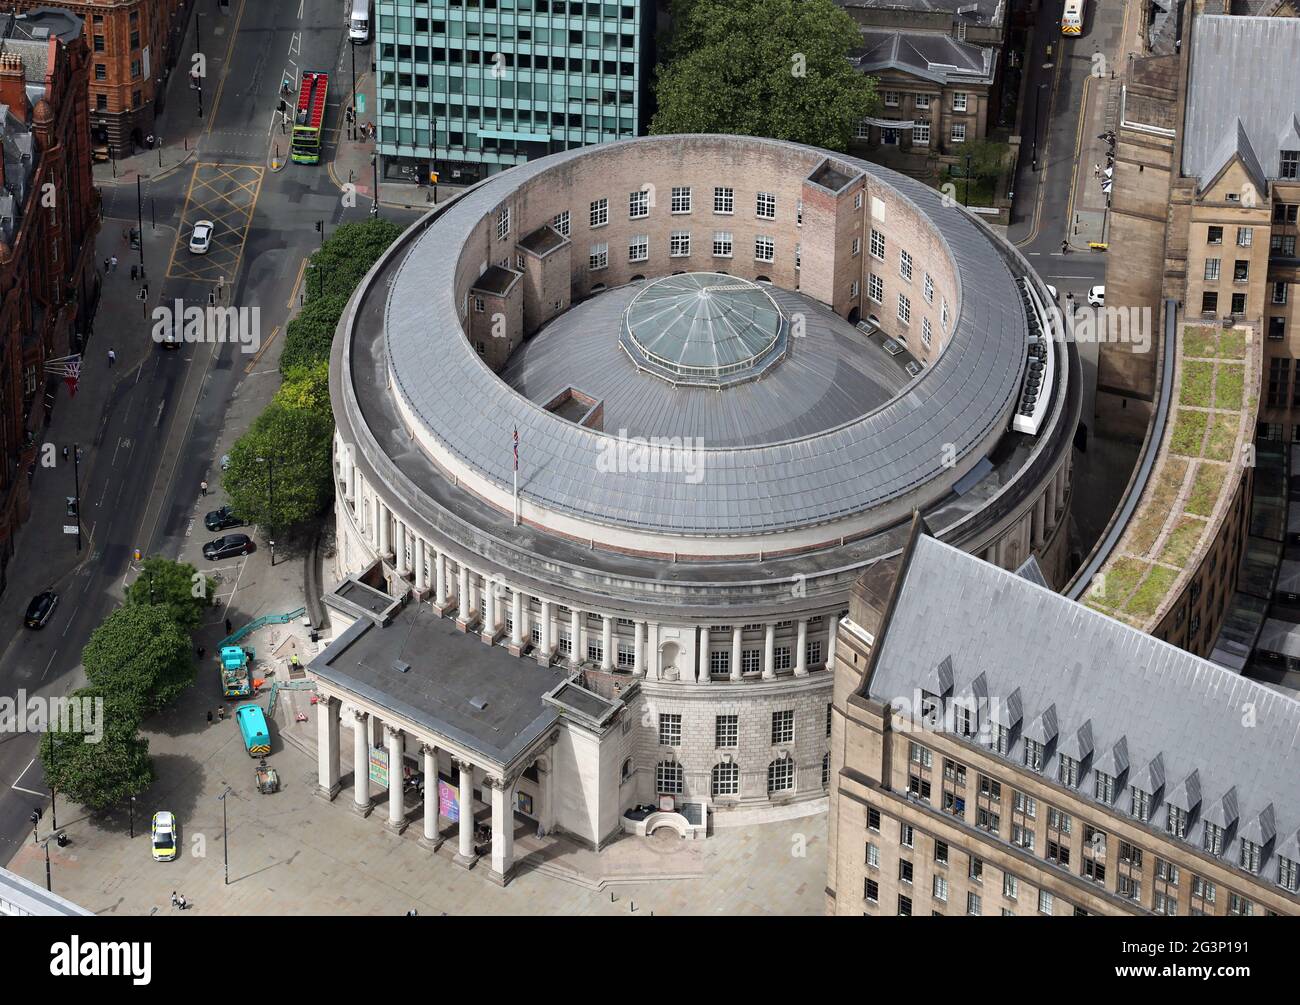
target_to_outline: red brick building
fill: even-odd
[[[0,570],[0,591],[5,585],[5,567],[13,552],[12,535],[28,515],[30,478],[60,381],[58,374],[46,373],[48,360],[79,351],[93,313],[100,280],[95,264],[95,238],[99,225],[99,193],[92,183],[87,85],[90,57],[79,20],[65,11],[52,9],[25,16],[0,15],[0,107],[0,135],[6,155],[0,162]]]
[[[162,108],[166,82],[177,57],[189,7],[189,0],[76,0],[49,5],[35,0],[12,0],[6,6],[21,14],[55,7],[74,14],[83,22],[85,39],[91,54],[89,78],[89,107],[96,140],[126,154],[154,133],[155,118]]]

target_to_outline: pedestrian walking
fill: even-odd
[[[210,724],[213,722],[213,714],[210,708],[206,714],[207,723]]]
[[[183,911],[187,909],[189,905],[186,899],[183,895],[179,895],[177,905],[178,909]]]
[[[197,649],[197,655],[200,660],[204,658],[206,651],[205,646],[198,646]]]
[[[70,455],[70,451],[69,447],[65,445],[62,449],[62,455],[64,460],[67,461]]]
[[[1100,163],[1094,163],[1094,177],[1099,177],[1100,173]]]
[[[201,495],[205,497],[207,495],[208,485],[206,480],[201,480]]]
[[[109,367],[111,368],[114,366],[116,359],[115,350],[109,349],[107,353]]]
[[[110,257],[111,271],[115,271],[118,264],[118,260],[115,254]]]
[[[175,907],[178,906],[179,900],[178,895],[176,891],[172,891],[170,900],[171,906]]]
[[[1061,252],[1063,256],[1069,253],[1069,249],[1068,240],[1063,240],[1061,244]]]
[[[231,620],[227,617],[225,620],[225,626],[226,634],[228,635],[232,634],[233,629]]]
[[[224,721],[224,715],[225,713],[224,706],[219,706],[217,711],[218,713],[218,721]]]
[[[110,271],[110,258],[106,257],[104,261],[104,270],[106,274]]]
[[[131,267],[131,277],[132,281],[136,280],[138,272],[138,267],[135,263]]]

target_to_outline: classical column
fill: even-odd
[[[469,569],[462,563],[459,568],[457,598],[459,606],[458,613],[458,620],[463,628],[470,620],[470,590]]]
[[[1032,548],[1040,548],[1045,541],[1046,527],[1046,513],[1047,503],[1046,494],[1041,494],[1034,504],[1031,520]]]
[[[732,626],[732,644],[730,674],[730,681],[737,682],[742,681],[742,661],[743,657],[742,642],[742,626],[738,624]]]
[[[601,669],[609,672],[614,666],[613,618],[609,616],[604,616],[602,626],[602,658]]]
[[[442,842],[439,830],[438,778],[437,769],[437,750],[433,744],[421,743],[424,780],[423,815],[423,833],[420,843],[431,850],[436,851]]]
[[[338,699],[318,693],[317,702],[318,744],[318,795],[332,801],[340,790],[340,725],[339,716],[340,704]]]
[[[388,830],[398,834],[402,833],[406,827],[404,800],[404,779],[403,734],[399,728],[385,724],[388,755],[388,819],[385,826]]]
[[[491,879],[501,885],[508,883],[513,870],[513,835],[514,829],[513,796],[514,782],[498,778],[488,778],[491,788],[492,828]]]
[[[405,576],[409,570],[407,563],[407,527],[403,521],[394,517],[394,565],[399,576]]]
[[[634,676],[642,676],[645,672],[645,650],[643,638],[643,626],[641,621],[634,621],[633,625],[634,639],[634,651],[633,672]]]
[[[511,601],[511,613],[512,623],[511,642],[515,647],[522,649],[524,645],[525,629],[523,614],[522,594],[517,588],[512,590]]]
[[[542,806],[539,818],[544,834],[550,834],[555,825],[554,787],[555,767],[554,749],[552,745],[551,752],[546,759],[546,767],[544,772],[540,764],[538,768],[542,794]]]
[[[654,622],[647,622],[647,680],[659,680],[662,669],[659,647],[659,624]]]
[[[390,513],[388,507],[376,497],[376,512],[378,519],[378,537],[379,543],[378,548],[381,556],[386,556],[391,550],[391,536]]]
[[[354,797],[353,810],[367,817],[372,810],[369,791],[369,762],[368,717],[365,712],[353,709],[354,763]]]
[[[456,760],[453,765],[459,769],[459,793],[458,854],[454,857],[457,863],[467,868],[472,867],[477,858],[474,847],[474,825],[472,765],[462,760]]]
[[[710,682],[710,671],[709,667],[710,657],[710,630],[708,626],[702,626],[699,631],[698,673],[697,678],[699,684],[706,684]]]
[[[426,547],[423,539],[416,535],[413,542],[415,583],[415,589],[422,595],[428,587]]]
[[[483,623],[481,627],[481,635],[484,641],[493,642],[497,629],[497,585],[495,581],[483,577],[484,608]]]
[[[570,663],[575,666],[579,664],[583,658],[581,632],[581,621],[580,612],[575,608],[571,608],[570,619],[571,648]]]
[[[774,657],[774,648],[775,626],[773,622],[768,622],[765,627],[765,638],[762,675],[763,679],[771,679],[775,678]]]
[[[807,663],[807,637],[808,619],[800,618],[797,623],[796,656],[794,672],[796,676],[804,676],[808,674]]]
[[[541,598],[540,603],[540,651],[538,655],[538,663],[549,664],[554,644],[553,639],[553,619],[552,602]]]
[[[355,502],[356,467],[352,457],[352,451],[350,446],[345,445],[343,452],[343,462],[346,490],[346,495],[349,501]]]
[[[448,601],[448,584],[446,555],[438,551],[435,561],[436,589],[435,601],[440,610],[446,606]]]
[[[826,668],[834,673],[835,668],[835,664],[838,629],[840,618],[838,614],[829,619],[830,623],[827,647]]]

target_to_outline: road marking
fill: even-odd
[[[58,651],[56,648],[51,654],[50,658],[43,671],[40,680],[43,682],[54,659]]]
[[[255,366],[271,343],[277,336],[280,330],[280,326],[276,325],[273,329],[270,335],[263,343],[261,347],[245,369],[245,374],[251,374]]]
[[[231,63],[231,58],[235,42],[238,37],[246,0],[240,0],[239,7],[228,44],[219,82],[209,113],[209,119],[204,133],[210,136],[213,123],[216,121],[217,112]]]
[[[297,299],[299,287],[302,282],[306,267],[309,259],[305,257],[300,264],[296,279],[291,289],[291,294],[286,306],[290,311],[294,306],[294,301]]]
[[[157,414],[155,421],[155,427],[158,427],[161,421],[166,403],[166,398],[160,401]]]
[[[18,783],[32,767],[35,763],[36,759],[34,757],[18,776],[12,784],[11,789],[19,791],[42,798],[46,797],[48,793],[27,789],[19,785]]]
[[[61,634],[61,637],[65,637],[72,624],[73,618],[79,607],[74,607],[72,611],[69,615],[67,624],[64,630]]]
[[[242,574],[247,564],[248,556],[244,556],[239,566],[239,571],[223,612],[228,612],[230,604],[238,589],[239,583],[242,579]]]

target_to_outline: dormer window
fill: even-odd
[[[956,731],[962,736],[969,737],[976,733],[974,711],[968,705],[959,705],[956,709],[954,718]]]
[[[1079,783],[1080,769],[1079,762],[1073,758],[1064,755],[1060,756],[1060,782],[1068,787],[1077,788]]]
[[[1261,862],[1261,849],[1259,845],[1243,838],[1240,842],[1240,864],[1243,869],[1255,875],[1259,873]]]
[[[1115,777],[1101,772],[1096,772],[1096,787],[1095,794],[1097,799],[1106,804],[1113,804],[1115,797]]]
[[[1009,753],[1011,742],[1011,730],[1005,726],[999,725],[994,725],[994,747],[997,752],[1005,756]]]
[[[1283,888],[1293,893],[1300,892],[1300,864],[1284,857],[1280,857],[1278,881]]]
[[[1216,824],[1206,822],[1203,845],[1204,850],[1215,856],[1221,855],[1223,850],[1224,829]]]
[[[1294,180],[1300,176],[1300,150],[1281,150],[1280,156],[1279,178]]]
[[[1131,787],[1132,801],[1132,813],[1134,817],[1143,822],[1149,822],[1152,800],[1151,794],[1136,787]]]
[[[1042,744],[1030,739],[1025,740],[1024,762],[1027,767],[1036,772],[1041,772],[1043,766],[1044,754],[1044,749]]]
[[[1189,814],[1183,809],[1170,805],[1168,811],[1166,829],[1169,834],[1181,839],[1186,839]]]
[[[938,726],[940,714],[940,700],[938,696],[922,691],[921,696],[921,703],[920,708],[922,721],[933,728]]]

